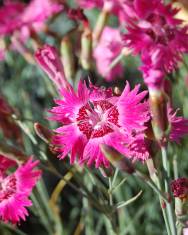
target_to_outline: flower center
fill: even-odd
[[[99,100],[101,101],[95,101],[89,102],[85,105],[80,108],[77,117],[77,124],[81,132],[86,135],[88,139],[90,138],[94,138],[101,137],[109,133],[113,132],[113,127],[116,126],[118,127],[118,118],[119,114],[117,109],[114,105],[109,102],[104,100]]]
[[[16,185],[17,181],[15,176],[13,175],[11,176],[10,176],[1,180],[0,185],[0,203],[5,200],[9,199],[14,193],[15,195],[16,189]]]

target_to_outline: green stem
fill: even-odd
[[[173,160],[173,167],[174,175],[174,179],[177,179],[178,177],[178,167],[177,160],[177,156],[175,153]]]
[[[161,206],[162,212],[166,227],[168,235],[171,235],[169,222],[168,220],[168,216],[166,208],[164,208],[164,203],[163,198],[159,195],[160,204]],[[156,173],[153,177],[153,179],[160,191],[161,189],[162,191],[161,183],[158,176],[157,175]],[[167,203],[165,200],[166,204],[168,204],[168,200]]]
[[[108,189],[109,197],[109,202],[110,206],[113,206],[113,202],[112,193],[112,181],[110,176],[109,179],[109,191]]]
[[[109,68],[108,66],[109,71],[115,67],[122,59],[124,57],[124,53],[122,51],[112,62],[109,66]]]
[[[7,223],[0,222],[0,227],[3,227],[8,230],[14,233],[11,234],[18,235],[25,235],[27,234],[23,232],[16,227],[11,225]]]
[[[112,187],[113,187],[116,181],[118,175],[119,169],[117,168],[116,167],[115,171],[112,181]]]
[[[177,231],[178,235],[182,235],[183,233],[183,227],[184,227],[180,221],[178,221],[178,217],[182,215],[183,215],[183,204],[181,200],[182,199],[176,198],[175,199],[175,212],[177,217],[176,224]],[[174,179],[177,179],[179,174],[178,173],[178,167],[177,158],[177,154],[175,154],[173,158],[173,165]]]
[[[162,159],[163,169],[165,174],[164,178],[165,192],[170,196],[171,192],[170,194],[169,180],[170,174],[168,160],[167,155],[167,151],[166,147],[161,147]],[[167,203],[166,206],[167,206],[167,210],[169,222],[171,230],[172,235],[177,235],[177,230],[176,230],[174,214],[172,209],[172,205],[171,203]]]
[[[144,179],[144,182],[154,190],[154,192],[155,192],[160,196],[163,201],[167,203],[168,201],[167,199],[163,194],[161,190],[161,187],[159,187],[159,183],[154,184],[152,180],[151,180],[146,176],[140,172],[138,171],[137,170],[134,174],[135,176],[139,178],[143,181]],[[158,180],[160,179],[155,179]],[[157,182],[156,180],[155,182]]]
[[[49,222],[47,217],[46,214],[41,206],[41,204],[38,199],[38,195],[36,195],[36,191],[34,188],[32,195],[31,193],[31,198],[33,202],[33,204],[34,204],[39,215],[41,221],[48,232],[49,234],[53,234],[53,229],[49,226]]]
[[[161,182],[157,174],[154,164],[153,159],[151,158],[146,161],[150,177],[157,187],[160,191],[160,193],[162,189],[161,185]],[[166,227],[168,235],[170,235],[171,234],[170,229],[169,223],[168,220],[167,212],[165,208],[164,207],[164,203],[163,198],[161,194],[158,194],[162,212]],[[165,203],[168,203],[168,200],[165,200]],[[155,189],[154,190],[155,192]]]

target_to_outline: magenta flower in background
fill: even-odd
[[[102,8],[104,4],[104,1],[106,0],[93,0],[89,1],[85,0],[78,0],[76,1],[79,5],[79,6],[83,8],[84,9],[100,8]]]
[[[181,138],[188,134],[188,119],[186,119],[182,117],[178,117],[176,116],[177,112],[173,112],[173,110],[169,108],[168,111],[168,116],[169,122],[171,126],[171,131],[169,136],[171,141],[173,141],[179,143]]]
[[[91,1],[83,0],[76,0],[77,3],[81,8],[86,9],[90,9],[95,8],[104,9],[104,10],[113,14],[117,16],[120,22],[124,22],[122,21],[128,19],[128,17],[134,17],[135,15],[135,11],[133,7],[133,0],[89,0]]]
[[[28,5],[24,4],[20,1],[11,1],[5,0],[3,5],[0,9],[0,36],[4,36],[12,34],[15,30],[21,30],[23,26],[29,27],[29,30],[39,30],[40,32],[40,26],[38,29],[38,23],[43,24],[50,17],[56,13],[60,12],[63,8],[62,5],[58,4],[51,0],[45,0],[42,5],[40,0],[32,0]]]
[[[97,70],[106,80],[110,81],[122,75],[123,70],[123,66],[121,64],[117,64],[116,66],[111,69],[109,67],[113,60],[121,53],[122,47],[122,42],[119,30],[108,27],[105,27],[102,34],[99,42],[94,50],[94,57],[96,61]]]
[[[24,50],[23,44],[28,40],[33,32],[41,32],[45,27],[45,22],[56,13],[60,12],[63,8],[62,4],[59,4],[52,0],[45,0],[41,5],[41,0],[32,0],[29,4],[25,4],[21,2],[17,1],[11,1],[5,0],[4,5],[0,7],[0,36],[2,37],[9,36],[13,38],[12,44],[10,48],[16,50],[20,51]]]
[[[22,22],[20,19],[20,15],[24,12],[25,6],[22,2],[4,1],[4,6],[0,7],[0,36],[3,36],[12,34],[14,30],[18,30],[17,29],[22,26]]]
[[[67,90],[63,89],[61,92],[63,99],[55,101],[58,106],[53,108],[50,112],[54,115],[50,118],[59,122],[63,125],[55,131],[57,133],[53,141],[59,153],[59,158],[64,159],[70,152],[70,162],[74,163],[77,156],[79,164],[87,162],[88,166],[92,165],[94,162],[96,167],[103,165],[108,168],[109,162],[102,153],[100,149],[100,144],[105,144],[112,147],[121,153],[129,157],[134,157],[134,151],[131,151],[127,146],[133,142],[133,137],[145,130],[146,128],[143,124],[149,119],[148,110],[148,105],[146,102],[142,102],[147,92],[143,92],[139,93],[139,86],[137,86],[131,91],[128,83],[121,96],[117,97],[104,90],[92,86],[88,88],[81,81],[79,84],[77,93],[72,90]],[[132,156],[129,154],[133,152]]]
[[[8,222],[17,223],[21,220],[25,220],[25,217],[29,214],[26,208],[32,205],[32,201],[28,198],[31,193],[32,189],[36,184],[39,179],[41,174],[40,170],[33,169],[38,165],[38,161],[33,161],[31,157],[26,163],[18,167],[15,172],[7,175],[8,171],[12,165],[12,161],[7,159],[5,160],[2,159],[3,156],[0,157],[1,162],[3,162],[3,166],[6,166],[7,168],[0,171],[0,183],[1,187],[0,194],[0,217],[4,222]]]
[[[134,9],[138,17],[130,18],[128,22],[127,27],[128,32],[124,35],[125,44],[132,50],[134,54],[140,54],[143,65],[142,70],[144,74],[145,80],[148,85],[153,84],[158,83],[161,78],[161,73],[168,73],[172,71],[177,67],[178,63],[182,58],[182,53],[187,52],[188,48],[188,40],[187,27],[181,27],[181,21],[175,18],[177,11],[176,9],[173,9],[171,4],[165,5],[159,0],[153,0],[149,1],[145,0],[134,0]]]
[[[55,85],[58,90],[59,90],[62,88],[67,88],[70,86],[65,77],[64,72],[63,66],[61,60],[55,47],[54,47],[50,45],[45,45],[45,46],[39,49],[38,50],[35,54],[35,58],[38,64],[42,69],[43,71],[47,73],[48,76],[52,81]]]
[[[24,23],[24,24],[43,23],[50,17],[59,12],[63,9],[63,6],[52,0],[45,0],[41,5],[41,0],[32,0],[25,9],[21,17],[21,18]]]

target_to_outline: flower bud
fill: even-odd
[[[130,174],[134,173],[135,169],[133,165],[130,160],[122,155],[117,151],[111,147],[107,146],[109,145],[101,144],[100,147],[102,152],[105,156],[115,168],[117,168],[121,171]]]
[[[86,27],[83,32],[81,38],[81,63],[83,68],[87,70],[91,69],[92,63],[92,35],[91,31],[89,27]]]
[[[62,88],[66,88],[66,89],[70,86],[65,77],[64,72],[63,66],[61,62],[61,60],[55,47],[54,47],[50,45],[45,45],[45,46],[37,50],[37,51],[35,54],[35,58],[37,62],[44,72],[46,72],[49,77],[55,85],[56,86],[58,90]]]
[[[70,82],[72,82],[74,80],[75,72],[74,58],[73,56],[74,54],[71,42],[69,37],[65,36],[62,41],[61,44],[61,56],[64,68],[65,76],[68,80]]]
[[[188,197],[188,178],[183,178],[183,177],[172,181],[171,184],[171,189],[173,193],[174,197],[177,197],[181,199],[182,200],[186,200]]]
[[[164,144],[165,136],[165,131],[166,131],[168,126],[167,109],[167,103],[165,95],[162,91],[159,90],[155,92],[150,92],[150,100],[149,98],[151,112],[152,118],[152,124],[154,132],[155,138],[161,143],[159,144]]]
[[[44,142],[49,143],[52,137],[52,132],[50,130],[39,123],[35,123],[34,125],[34,129],[36,133]]]
[[[102,33],[104,28],[105,27],[109,17],[110,12],[113,6],[113,5],[110,1],[106,1],[103,7],[103,9],[100,14],[97,20],[97,22],[94,29],[93,34],[94,47],[95,47],[100,39]]]

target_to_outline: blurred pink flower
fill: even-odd
[[[188,228],[184,228],[183,231],[183,235],[188,235]]]
[[[2,37],[9,36],[14,39],[11,46],[9,48],[14,50],[18,50],[20,53],[20,50],[24,50],[23,44],[29,39],[33,32],[41,32],[45,27],[45,22],[56,13],[60,12],[63,8],[62,4],[59,4],[52,0],[45,0],[41,5],[41,0],[32,0],[29,4],[25,4],[21,2],[17,1],[13,1],[5,0],[4,5],[0,7],[0,36]]]
[[[165,5],[159,0],[134,0],[134,8],[137,16],[131,19],[131,17],[126,23],[128,32],[124,35],[125,44],[132,50],[134,54],[140,54],[143,65],[142,69],[147,83],[150,85],[150,80],[152,84],[153,83],[158,83],[158,79],[161,79],[161,76],[154,76],[154,73],[170,73],[177,67],[178,63],[182,58],[182,53],[188,52],[188,40],[187,27],[181,27],[181,21],[175,18],[176,12],[177,14],[177,9],[173,9],[171,4]]]
[[[41,5],[41,0],[32,0],[25,9],[21,17],[22,22],[25,24],[32,24],[30,25],[37,23],[43,23],[50,17],[59,12],[63,9],[63,6],[52,0],[45,0]]]
[[[21,220],[25,220],[25,218],[28,214],[26,207],[32,206],[32,202],[28,198],[31,192],[33,187],[35,186],[37,181],[39,180],[42,171],[36,170],[33,169],[38,165],[38,161],[33,161],[31,157],[26,163],[18,167],[14,173],[10,173],[9,175],[3,174],[0,177],[0,183],[1,187],[0,196],[0,217],[4,222],[8,222],[17,223]],[[11,165],[7,165],[7,171]]]
[[[137,86],[131,91],[128,83],[120,97],[114,96],[108,92],[106,93],[99,88],[93,89],[93,86],[88,88],[81,81],[79,84],[77,93],[75,93],[73,89],[68,91],[64,89],[60,92],[64,100],[57,100],[55,101],[58,106],[53,108],[50,112],[54,115],[50,118],[59,122],[64,125],[57,129],[53,142],[59,153],[60,153],[59,158],[64,159],[68,153],[71,153],[70,162],[74,163],[77,155],[79,164],[87,162],[88,166],[92,165],[94,162],[96,167],[103,165],[108,168],[109,162],[102,153],[100,149],[100,144],[105,144],[112,147],[121,153],[131,158],[130,153],[133,153],[132,158],[134,154],[127,146],[131,135],[137,135],[137,133],[142,132],[145,128],[144,123],[149,120],[148,109],[148,105],[146,102],[142,102],[147,92],[143,92],[139,93],[139,86]]]
[[[22,26],[22,22],[20,18],[20,17],[24,11],[26,5],[21,2],[13,1],[4,1],[4,5],[0,7],[0,35],[3,36],[12,34],[14,30],[16,30],[20,27]]]
[[[55,47],[46,44],[41,48],[39,48],[37,52],[35,54],[35,58],[39,66],[46,72],[49,77],[54,83],[58,90],[59,90],[62,88],[67,88],[70,86],[65,77],[64,72],[63,66],[61,62],[61,60]]]
[[[4,36],[12,34],[15,30],[21,30],[23,26],[24,27],[28,27],[30,31],[31,30],[35,30],[33,29],[40,31],[40,27],[39,27],[38,23],[42,24],[50,17],[54,14],[62,10],[62,5],[56,3],[51,0],[45,0],[42,5],[40,0],[32,0],[28,5],[21,3],[23,2],[15,1],[11,1],[5,0],[3,5],[0,9],[0,36]]]
[[[100,8],[102,8],[104,4],[104,1],[106,0],[93,0],[89,1],[85,0],[76,0],[76,1],[79,5],[81,7],[85,9]]]
[[[134,17],[135,15],[135,11],[133,7],[133,0],[89,0],[91,1],[83,0],[76,0],[76,1],[79,5],[81,7],[84,9],[88,9],[97,8],[102,9],[102,8],[111,13],[115,15],[119,18],[120,22],[124,22],[122,21],[129,18],[127,17]]]
[[[96,61],[97,70],[106,80],[110,81],[122,75],[123,69],[122,65],[121,64],[117,64],[116,66],[111,69],[109,67],[112,62],[121,52],[123,46],[119,30],[108,27],[105,27],[102,34],[99,42],[94,50],[94,57]]]

